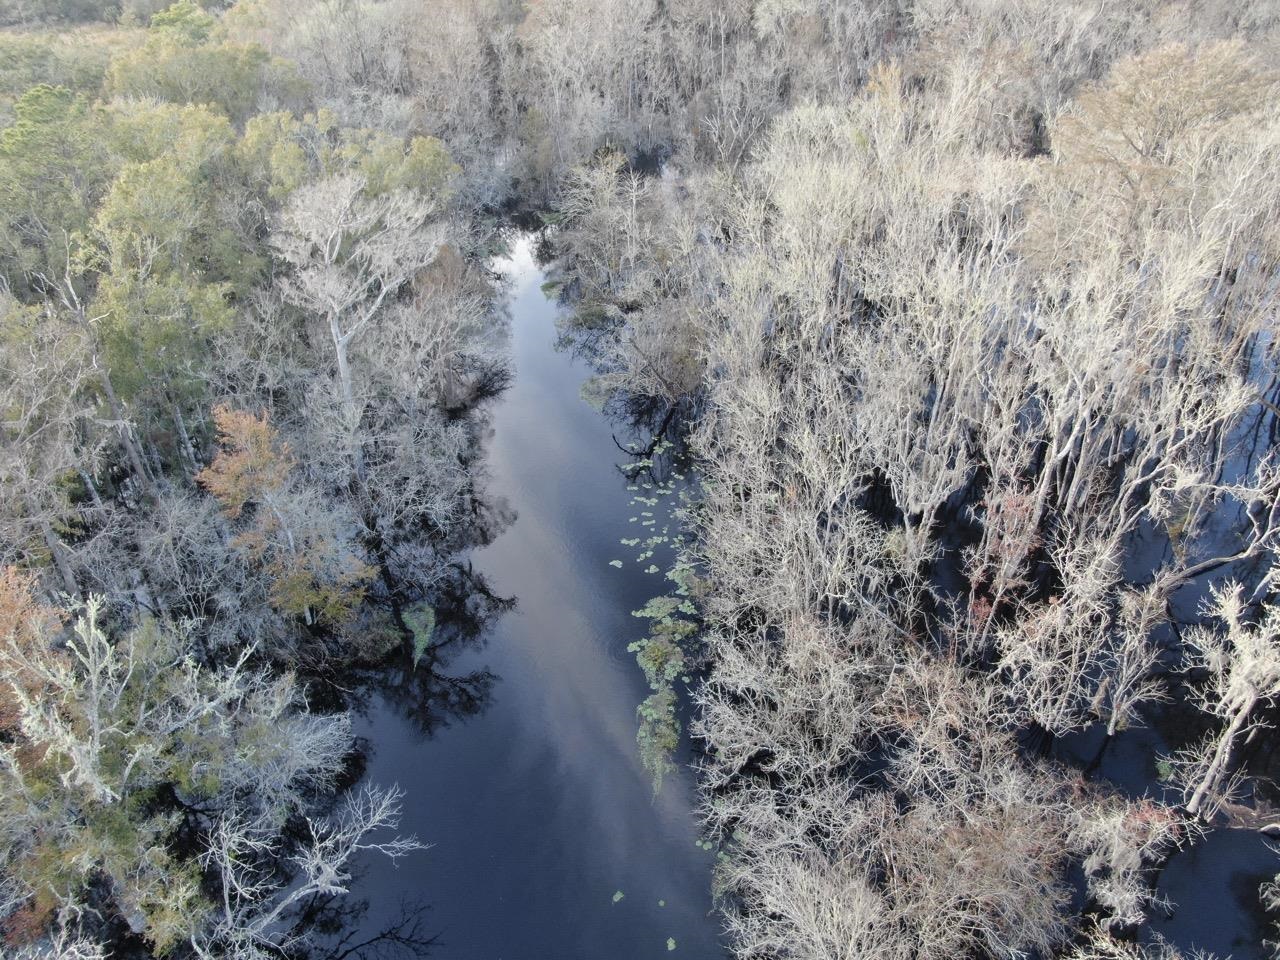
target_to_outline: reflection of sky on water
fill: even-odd
[[[514,383],[495,405],[487,459],[492,493],[507,499],[517,518],[492,544],[473,553],[474,565],[496,593],[517,598],[516,608],[497,619],[487,646],[463,652],[448,665],[452,674],[487,666],[499,677],[488,709],[424,742],[404,715],[377,701],[357,730],[374,744],[367,775],[376,783],[398,782],[406,791],[403,828],[435,846],[395,868],[373,859],[354,894],[371,899],[370,928],[407,895],[430,902],[429,928],[443,934],[433,956],[480,960],[601,960],[667,956],[666,938],[675,937],[680,956],[715,959],[719,921],[710,910],[710,855],[696,848],[691,776],[672,778],[656,800],[636,752],[636,706],[649,691],[626,645],[645,629],[629,612],[671,585],[658,574],[645,574],[619,539],[650,534],[634,525],[610,423],[579,398],[579,387],[590,373],[584,364],[554,350],[556,306],[545,298],[530,242],[520,239],[503,269],[510,281]],[[668,556],[659,550],[652,561],[665,568]]]

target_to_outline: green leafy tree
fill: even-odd
[[[342,127],[333,113],[323,109],[298,118],[286,112],[263,113],[249,120],[237,151],[249,177],[270,199],[280,201],[309,181],[342,174],[356,174],[364,179],[362,193],[371,198],[398,189],[408,189],[432,198],[441,205],[449,199],[460,170],[441,141],[433,137],[416,136],[407,140],[374,129]]]
[[[62,86],[90,97],[101,88],[112,50],[109,44],[88,42],[73,43],[57,35],[13,33],[0,35],[0,118],[11,120],[12,116],[6,116],[12,104],[28,90],[37,85]]]
[[[99,112],[67,88],[40,84],[26,92],[14,106],[15,122],[0,132],[0,267],[16,292],[44,288],[53,277],[60,277],[66,268],[73,236],[87,229],[96,206],[114,177],[115,166],[111,156],[102,154],[103,124]]]
[[[118,56],[108,69],[108,89],[117,96],[148,97],[179,103],[214,104],[239,123],[249,118],[263,93],[274,93],[287,100],[296,100],[305,88],[290,64],[274,57],[259,45],[231,43],[220,37],[216,20],[188,0],[184,0],[153,16],[147,37],[141,47]]]
[[[165,33],[193,44],[205,43],[214,31],[216,23],[215,19],[190,0],[180,0],[167,8],[154,14],[151,19],[150,28],[158,33]]]

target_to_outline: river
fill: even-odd
[[[429,955],[447,960],[636,960],[668,956],[713,960],[724,955],[711,896],[712,853],[698,846],[694,782],[687,755],[656,797],[635,746],[636,707],[649,691],[627,644],[643,635],[645,624],[630,613],[672,585],[619,542],[661,528],[663,511],[636,505],[634,486],[617,468],[626,459],[613,440],[622,428],[581,399],[579,389],[591,372],[584,362],[557,348],[557,306],[540,288],[547,277],[535,262],[533,238],[520,234],[496,269],[507,278],[514,380],[492,409],[492,433],[486,448],[489,496],[505,500],[515,517],[491,543],[474,551],[470,559],[494,593],[516,599],[514,608],[493,619],[480,644],[465,649],[448,664],[452,674],[488,669],[495,677],[484,708],[426,734],[400,701],[374,695],[355,730],[371,744],[366,777],[381,786],[398,783],[405,793],[402,830],[433,846],[394,865],[377,857],[364,861],[353,893],[371,904],[360,929],[376,931],[407,898],[427,904],[424,927],[440,936]],[[660,546],[650,562],[665,570],[671,556]]]

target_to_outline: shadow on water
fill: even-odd
[[[636,707],[649,691],[626,646],[645,630],[631,612],[668,587],[661,575],[673,557],[668,545],[645,563],[621,562],[625,544],[647,525],[629,492],[638,490],[625,450],[639,438],[583,401],[580,390],[593,371],[576,351],[557,348],[557,305],[545,295],[533,237],[521,234],[496,269],[505,278],[515,379],[493,406],[485,450],[488,489],[499,519],[438,593],[433,645],[419,661],[398,657],[371,683],[359,683],[357,733],[368,746],[365,774],[374,784],[398,783],[405,793],[402,829],[433,846],[398,865],[369,857],[351,893],[369,909],[337,926],[351,944],[395,926],[402,903],[430,903],[430,914],[408,914],[433,943],[382,946],[457,960],[634,960],[670,956],[713,960],[724,955],[711,896],[712,853],[697,846],[696,797],[687,749],[680,769],[656,796],[636,750]]]
[[[1259,895],[1259,885],[1274,876],[1278,859],[1258,831],[1243,829],[1219,829],[1172,858],[1160,877],[1158,892],[1172,902],[1175,908],[1165,916],[1156,911],[1148,929],[1187,950],[1193,947],[1219,957],[1249,960],[1270,956],[1263,939],[1275,937]]]
[[[429,907],[419,900],[404,897],[395,910],[383,911],[385,918],[377,925],[369,923],[370,901],[366,898],[355,898],[336,894],[316,897],[304,904],[294,917],[293,929],[297,931],[306,930],[320,946],[301,954],[302,960],[392,960],[427,956],[437,944],[438,938],[432,931]],[[363,878],[357,872],[353,883],[359,884]]]
[[[405,644],[374,669],[361,670],[347,700],[350,707],[366,717],[372,709],[392,708],[413,724],[423,740],[485,711],[499,678],[485,665],[458,668],[454,665],[485,645],[496,620],[516,606],[515,598],[498,596],[469,560],[451,565],[443,582],[435,586],[431,594],[435,620],[430,645],[417,657]]]

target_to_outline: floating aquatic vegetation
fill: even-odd
[[[655,793],[660,789],[664,777],[676,768],[672,759],[679,744],[681,728],[676,712],[677,698],[675,687],[677,678],[688,675],[688,655],[685,648],[697,631],[698,623],[681,609],[693,609],[690,603],[679,595],[664,594],[652,598],[641,608],[632,612],[632,616],[650,620],[648,636],[629,645],[628,650],[634,654],[653,692],[638,708],[640,722],[637,737],[642,763],[653,779]],[[645,571],[651,574],[661,571],[657,565],[651,564]]]

